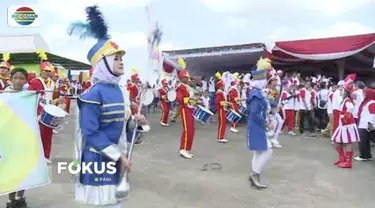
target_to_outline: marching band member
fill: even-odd
[[[52,82],[54,86],[53,95],[52,94],[53,104],[57,106],[62,102],[60,98],[61,98],[61,94],[59,90],[60,85],[59,82],[59,77],[57,73],[57,69],[55,66],[55,71],[51,72],[50,75]],[[56,134],[59,132],[55,129],[53,129],[53,133]],[[65,110],[64,108],[63,110]]]
[[[70,105],[71,101],[69,97],[68,98],[68,93],[70,89],[69,83],[70,83],[69,79],[68,78],[64,78],[63,82],[64,82],[59,88],[61,96],[63,96],[63,101],[65,105],[64,111],[67,111],[65,112],[70,113]]]
[[[281,131],[284,121],[280,115],[281,105],[277,105],[277,109],[273,109],[273,111],[278,111],[274,113],[270,113],[273,120],[276,120],[273,131],[271,141],[274,147],[281,147],[278,140],[279,140],[279,135]],[[277,88],[278,84],[278,80],[276,75],[273,75],[268,79],[267,83],[267,87],[268,91],[267,97],[270,104],[272,103],[275,104],[279,104],[279,100],[280,94],[279,90]],[[272,112],[272,107],[271,110]]]
[[[3,60],[0,64],[0,90],[4,90],[7,85],[10,84],[9,79],[9,73],[11,68],[11,64],[9,63],[10,55],[9,53],[4,53],[3,56]]]
[[[248,135],[247,139],[248,141],[247,145],[249,150],[253,151],[252,166],[252,172],[249,177],[249,180],[253,186],[259,189],[263,189],[267,187],[261,183],[260,179],[260,175],[263,168],[266,163],[270,158],[273,151],[271,142],[268,140],[266,135],[267,127],[272,129],[274,127],[267,123],[268,107],[267,95],[261,90],[266,87],[267,81],[267,69],[272,68],[270,60],[261,58],[257,63],[257,69],[252,72],[253,79],[252,84],[252,90],[248,97],[247,103],[248,111]]]
[[[341,103],[343,99],[342,96],[344,91],[343,86],[345,85],[345,81],[343,80],[342,80],[338,82],[338,87],[334,93],[333,98],[333,106],[332,104],[333,110],[333,117],[332,134],[336,131],[336,129],[339,125],[340,118],[340,113]]]
[[[25,83],[26,85],[27,83],[27,78],[28,74],[26,70],[23,68],[14,68],[11,72],[10,80],[11,84],[7,86],[3,91],[19,92],[23,91]],[[21,191],[14,192],[9,194],[9,199],[7,203],[6,204],[6,208],[28,208],[24,194],[25,196],[25,190],[19,190]],[[22,165],[22,163],[19,164]]]
[[[91,81],[90,80],[92,76],[93,69],[92,67],[89,71],[89,77],[90,79],[84,82],[83,89],[82,87],[82,92],[84,92],[89,88],[91,87]]]
[[[217,87],[217,91],[215,97],[216,108],[218,117],[218,134],[217,141],[221,143],[227,143],[228,141],[225,137],[227,121],[226,116],[226,107],[228,107],[229,102],[227,102],[226,97],[224,91],[225,84],[223,80],[221,80],[221,76],[220,72],[216,72],[216,76],[219,80],[216,85]]]
[[[139,90],[140,79],[138,74],[136,68],[132,68],[133,75],[132,73],[131,78],[131,84],[129,88],[130,97],[131,101],[132,102],[137,103],[135,104],[139,105],[139,101],[140,89]],[[138,109],[132,109],[132,115],[135,115]]]
[[[332,140],[336,145],[336,149],[339,155],[339,159],[333,164],[341,168],[352,168],[353,147],[352,144],[357,142],[360,140],[358,131],[356,123],[353,115],[354,107],[353,101],[351,97],[351,93],[353,92],[353,87],[350,85],[344,85],[343,101],[341,103],[340,118],[339,127],[335,131],[332,136]]]
[[[53,82],[50,78],[50,73],[55,70],[53,65],[47,60],[47,55],[44,51],[40,50],[38,52],[40,58],[41,58],[42,62],[40,66],[40,77],[32,79],[29,84],[28,90],[35,91],[46,91],[41,93],[40,93],[37,110],[37,114],[39,117],[41,113],[44,106],[47,105],[53,104],[53,92],[55,88]],[[39,126],[40,130],[44,153],[47,163],[51,163],[50,159],[52,143],[53,129],[39,122]]]
[[[191,103],[196,101],[196,99],[192,97],[193,95],[191,91],[189,86],[190,76],[186,69],[186,65],[180,57],[179,62],[183,70],[178,73],[178,78],[180,79],[181,83],[177,86],[176,90],[177,96],[177,101],[180,108],[180,112],[182,119],[183,128],[181,138],[180,151],[180,155],[190,160],[193,156],[191,153],[194,137],[195,131],[195,127],[194,123],[195,123],[193,115],[193,108],[191,105]]]
[[[56,106],[58,103],[60,95],[59,90],[59,77],[55,70],[54,72],[51,72],[50,76],[54,86],[53,98],[53,102]]]
[[[79,178],[79,182],[76,188],[76,200],[86,204],[95,205],[99,207],[121,208],[124,198],[116,196],[117,186],[124,177],[125,170],[130,168],[130,164],[126,157],[127,151],[126,132],[132,132],[135,126],[134,119],[141,125],[148,124],[143,116],[135,115],[131,117],[130,106],[136,103],[130,103],[129,96],[125,88],[120,86],[121,77],[124,73],[122,57],[126,52],[119,48],[117,44],[110,40],[107,32],[108,28],[100,11],[97,6],[86,7],[88,19],[86,25],[82,26],[85,23],[75,24],[73,23],[70,28],[70,34],[78,30],[83,27],[91,32],[87,35],[97,38],[98,42],[92,47],[88,53],[88,59],[94,68],[92,80],[93,86],[80,95],[78,99],[79,115],[79,129],[81,133],[77,138],[77,154],[79,162],[91,162],[95,163],[99,162],[103,163],[116,162],[116,174],[110,174],[106,172],[89,174],[90,173],[80,173]]]
[[[166,79],[161,80],[162,86],[158,91],[160,96],[160,105],[162,109],[162,114],[160,124],[163,126],[169,126],[168,121],[168,119],[170,111],[170,105],[171,105],[169,101],[168,100],[167,96],[168,88],[168,83]]]
[[[231,109],[237,113],[240,114],[239,109],[239,105],[241,101],[238,84],[238,75],[236,74],[233,75],[233,79],[231,82],[231,87],[229,91],[229,101],[231,104]],[[232,124],[230,131],[234,133],[238,133],[239,132],[237,128],[238,124]]]

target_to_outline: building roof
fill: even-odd
[[[171,60],[175,60],[179,58],[184,58],[187,63],[187,67],[191,75],[196,76],[200,76],[205,75],[214,74],[216,70],[222,71],[233,70],[240,72],[247,72],[251,70],[256,62],[263,54],[265,45],[261,43],[249,43],[251,44],[234,45],[230,45],[214,47],[199,48],[168,51],[163,51],[164,58]]]
[[[37,50],[42,49],[46,52],[50,61],[62,65],[64,68],[74,70],[88,70],[91,66],[88,64],[78,61],[73,60],[60,56],[54,54],[50,49],[40,34],[30,34],[26,35],[0,35],[0,53],[11,53],[11,58],[10,62],[15,65],[19,64],[32,63],[40,63],[37,53],[36,55]]]
[[[248,43],[250,44],[233,45],[217,46],[209,47],[195,48],[189,49],[173,50],[163,51],[164,54],[168,54],[169,57],[190,57],[205,56],[203,55],[208,54],[215,55],[217,52],[219,56],[220,55],[227,54],[227,53],[231,54],[231,52],[236,51],[250,50],[259,49],[264,50],[262,49],[266,46],[262,43]]]

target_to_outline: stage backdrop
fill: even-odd
[[[37,95],[35,92],[26,91],[18,93],[4,93],[0,94],[0,116],[1,114],[0,124],[0,195],[20,190],[24,190],[48,184],[49,180],[48,168],[45,160],[41,142],[38,122],[37,117]]]

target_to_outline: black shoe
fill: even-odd
[[[21,198],[23,199],[16,200],[16,202],[17,208],[29,208],[27,205],[26,200],[25,202],[25,198]]]
[[[12,202],[7,202],[6,204],[6,208],[18,208],[17,203],[17,201],[10,201]]]
[[[135,142],[134,144],[138,145],[143,143],[143,140],[139,137],[138,137]]]

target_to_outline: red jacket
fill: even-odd
[[[226,103],[226,99],[225,94],[222,90],[218,89],[216,93],[215,99],[216,109],[219,110],[223,110],[225,107]]]
[[[44,87],[44,85],[42,84],[40,79],[36,78],[35,78],[31,80],[29,84],[28,89],[29,90],[33,91],[46,90]],[[39,102],[37,110],[37,115],[41,115],[40,114],[43,108],[40,104]],[[51,85],[51,82],[51,81],[49,80],[45,81],[45,83],[48,87],[49,86]],[[41,96],[44,96],[44,93],[40,93]]]
[[[135,102],[138,103],[139,90],[136,84],[132,83],[131,82],[131,86],[129,86],[129,91],[131,102]]]
[[[191,97],[190,98],[189,86],[188,86],[185,84],[181,83],[177,85],[176,89],[177,99],[178,104],[179,102],[180,108],[191,108],[191,106],[189,105]]]

